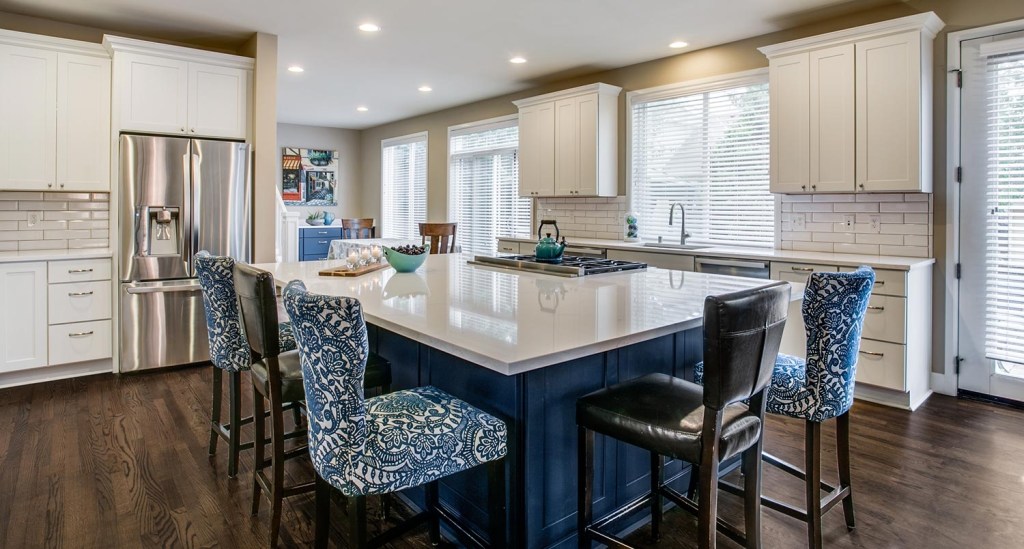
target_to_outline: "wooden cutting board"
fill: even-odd
[[[387,263],[382,261],[382,262],[352,269],[345,267],[339,267],[322,270],[317,273],[321,276],[344,277],[355,277],[370,273],[391,266]]]

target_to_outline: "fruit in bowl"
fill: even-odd
[[[429,244],[424,246],[408,245],[398,246],[394,248],[383,246],[385,257],[390,265],[398,272],[412,272],[419,268],[426,259],[429,251]]]

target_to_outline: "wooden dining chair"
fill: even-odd
[[[375,233],[375,222],[374,218],[357,218],[353,219],[341,219],[342,239],[365,238],[376,238]]]
[[[455,244],[457,223],[419,223],[419,230],[421,237],[421,244],[426,244],[429,237],[430,249],[429,254],[440,254],[454,253],[455,249]]]

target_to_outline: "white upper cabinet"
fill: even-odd
[[[110,106],[111,70],[109,55],[99,45],[10,31],[0,31],[0,123],[0,189],[64,191],[108,191],[110,187]]]
[[[761,48],[769,60],[771,108],[771,191],[776,193],[853,192],[931,192],[931,53],[934,36],[945,25],[934,13],[930,12]]]
[[[593,84],[513,102],[519,107],[520,119],[519,149],[520,163],[520,195],[526,197],[563,196],[616,196],[618,192],[617,144],[618,118],[618,98],[621,88],[604,84]]]
[[[110,106],[111,68],[110,59],[62,52],[57,56],[57,103],[56,188],[65,191],[108,191],[110,187]]]
[[[0,143],[0,189],[52,190],[56,180],[56,149],[57,55],[55,51],[26,46],[0,44]]]
[[[117,130],[234,139],[246,139],[248,132],[252,59],[238,56],[214,53],[105,35],[104,44],[114,57],[114,99]]]

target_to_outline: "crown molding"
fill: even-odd
[[[921,32],[927,39],[933,39],[945,24],[933,11],[843,30],[758,48],[760,52],[770,58],[781,55],[800,53],[824,47],[837,46],[852,42],[911,31]]]
[[[111,35],[104,35],[102,44],[112,57],[118,53],[131,53],[156,56],[184,61],[195,61],[213,65],[251,70],[255,64],[252,58],[173,45],[157,43]]]
[[[603,83],[595,83],[532,97],[513,101],[513,104],[520,108],[536,104],[558,100],[596,92],[600,95],[605,95],[611,97],[617,97],[623,88]]]
[[[110,55],[100,44],[41,35],[8,30],[0,29],[0,43],[4,44],[48,50],[66,53],[91,56],[109,59]]]

